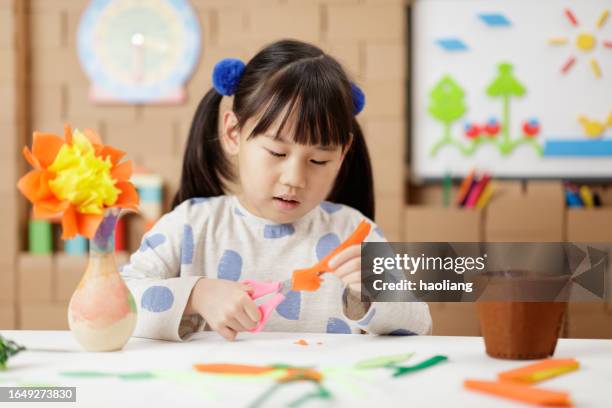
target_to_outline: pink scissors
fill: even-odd
[[[261,331],[266,321],[277,306],[285,299],[288,292],[291,291],[292,285],[292,279],[290,278],[281,282],[263,282],[247,279],[241,282],[250,286],[253,290],[248,295],[254,300],[270,294],[275,294],[270,298],[258,306],[261,317],[256,327],[248,331],[253,333]]]

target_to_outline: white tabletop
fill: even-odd
[[[487,357],[482,337],[410,336],[405,337],[329,334],[264,333],[255,334],[241,333],[236,341],[229,343],[213,332],[201,332],[183,344],[134,338],[120,352],[104,353],[84,353],[68,331],[2,331],[2,335],[24,345],[30,350],[11,358],[8,371],[0,372],[0,386],[16,386],[34,384],[77,387],[77,403],[53,403],[52,406],[115,407],[141,406],[152,407],[173,407],[248,406],[275,383],[271,378],[242,378],[195,373],[191,366],[196,363],[276,364],[281,363],[299,366],[312,366],[324,372],[323,385],[334,395],[332,400],[311,400],[302,406],[398,406],[464,406],[519,407],[524,405],[511,401],[467,390],[461,386],[464,379],[494,380],[498,372],[525,365],[530,362],[501,360]],[[541,387],[569,391],[576,407],[609,407],[612,399],[612,340],[559,339],[555,358],[577,358],[582,366],[579,370],[541,383]],[[447,355],[449,360],[433,367],[394,379],[389,369],[355,370],[350,367],[366,358],[407,352],[416,353],[403,365],[412,365],[438,354]],[[283,406],[314,389],[312,384],[305,382],[283,386],[261,406],[267,407]],[[75,378],[61,374],[69,371],[99,371],[116,373],[151,372],[156,376],[152,379],[128,380],[117,377]],[[46,405],[39,403],[19,403],[19,407]],[[293,344],[299,339],[306,339],[308,346]]]

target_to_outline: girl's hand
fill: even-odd
[[[212,329],[228,340],[234,340],[238,332],[253,329],[257,324],[260,318],[260,313],[256,305],[248,294],[250,286],[240,283],[226,280],[202,278],[194,286],[187,305],[185,314],[199,313]]]
[[[351,245],[340,252],[329,261],[329,266],[333,269],[333,273],[344,283],[355,296],[360,297],[361,293],[361,249],[360,245]]]

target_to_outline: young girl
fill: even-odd
[[[360,127],[354,117],[363,106],[363,94],[349,79],[338,62],[313,45],[285,39],[262,49],[246,66],[236,60],[222,60],[213,72],[213,88],[204,97],[196,111],[185,150],[180,189],[175,197],[172,211],[161,218],[145,236],[139,249],[121,272],[139,306],[135,336],[179,341],[206,326],[232,341],[239,332],[254,328],[260,319],[260,314],[244,280],[283,281],[291,277],[293,270],[312,266],[346,239],[364,217],[374,218],[373,183],[368,153]],[[425,334],[431,331],[431,319],[426,303],[375,303],[360,302],[360,245],[352,245],[336,255],[330,263],[334,273],[324,274],[322,286],[314,292],[290,292],[265,324],[264,330],[341,333]],[[219,107],[223,96],[233,96],[232,107],[220,115]],[[384,241],[381,230],[374,225],[366,241]],[[230,181],[238,181],[239,191],[236,195],[224,195]]]

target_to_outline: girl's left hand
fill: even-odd
[[[329,261],[329,266],[333,269],[333,273],[346,285],[348,286],[350,291],[354,293],[355,295],[360,296],[361,292],[361,245],[351,245],[340,252]]]

